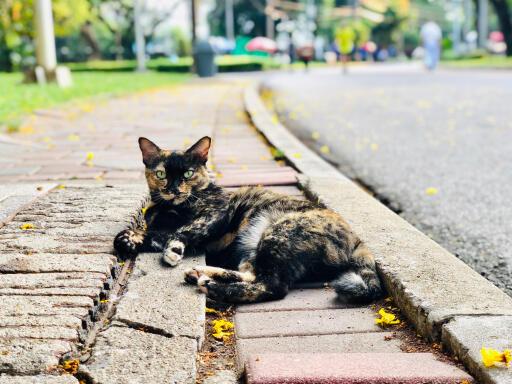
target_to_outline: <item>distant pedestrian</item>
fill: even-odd
[[[440,57],[442,33],[441,29],[438,24],[433,21],[429,21],[423,25],[420,31],[420,34],[424,51],[424,61],[426,68],[433,71],[436,67]]]
[[[350,54],[354,51],[356,36],[354,29],[348,25],[344,20],[340,25],[339,29],[337,29],[335,38],[341,57],[343,68],[343,73],[347,73],[347,62]]]

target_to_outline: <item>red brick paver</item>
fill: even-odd
[[[469,382],[473,379],[464,372],[453,366],[436,360],[433,355],[426,353],[351,353],[335,354],[319,353],[313,354],[303,353],[301,354],[275,354],[251,355],[248,360],[247,375],[248,384],[345,384],[395,384],[399,383],[408,384],[459,384],[464,380]]]

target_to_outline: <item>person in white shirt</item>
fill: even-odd
[[[423,25],[420,31],[420,34],[424,51],[424,62],[426,67],[430,70],[434,70],[436,67],[440,57],[441,45],[442,33],[441,29],[438,24],[433,21],[429,21]]]

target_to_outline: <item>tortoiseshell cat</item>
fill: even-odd
[[[144,251],[163,251],[163,260],[171,266],[177,265],[186,253],[206,252],[206,266],[198,266],[186,271],[184,280],[198,286],[209,298],[234,303],[265,301],[283,298],[294,283],[330,281],[341,299],[353,301],[370,301],[380,296],[382,292],[373,257],[362,242],[339,215],[315,203],[276,193],[265,189],[244,187],[230,194],[210,181],[206,167],[211,140],[204,137],[185,152],[163,150],[146,138],[139,139],[151,201],[145,213],[146,230],[124,230],[115,237],[114,246],[120,254],[132,256]]]

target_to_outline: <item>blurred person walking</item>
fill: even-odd
[[[435,69],[440,58],[441,46],[442,33],[441,29],[437,23],[433,21],[429,21],[423,25],[420,31],[420,35],[422,43],[424,50],[424,62],[427,69],[431,71]]]
[[[355,46],[355,42],[356,36],[354,29],[348,25],[344,20],[342,22],[337,30],[335,40],[339,50],[340,54],[341,61],[343,66],[343,73],[346,74],[347,72],[347,64],[349,55],[353,52]]]

